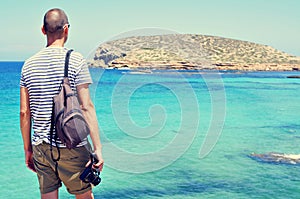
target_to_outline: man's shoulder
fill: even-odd
[[[84,58],[82,54],[81,53],[74,50],[73,49],[71,56],[71,58],[73,58],[81,61],[85,59]]]
[[[74,50],[71,54],[70,59],[70,67],[75,67],[76,69],[74,70],[79,70],[87,64],[86,60],[82,54],[81,53]]]
[[[41,55],[45,49],[41,49],[41,50],[37,52],[33,55],[27,59],[25,60],[24,65],[27,65],[33,62],[34,61],[39,60],[42,55]]]

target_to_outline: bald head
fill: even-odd
[[[47,12],[44,17],[44,28],[46,33],[51,34],[55,33],[60,33],[62,32],[65,25],[68,24],[68,19],[64,11],[60,9],[56,8],[54,9],[52,9]]]

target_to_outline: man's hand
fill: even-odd
[[[31,151],[25,151],[25,163],[28,168],[34,172],[36,172],[36,170],[34,166],[33,159],[32,154],[33,156],[33,152]]]
[[[94,163],[92,167],[95,169],[99,170],[101,172],[103,168],[104,162],[104,160],[103,160],[101,151],[94,151],[95,158],[99,161],[96,163]],[[90,159],[86,165],[87,168],[90,164],[91,162],[91,161]]]
[[[101,172],[103,168],[104,162],[101,151],[94,151],[95,154],[97,159],[98,159],[98,162],[93,165],[94,168],[99,169],[100,173]]]

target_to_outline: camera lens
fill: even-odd
[[[97,185],[101,182],[101,178],[97,176],[92,183],[95,187]]]

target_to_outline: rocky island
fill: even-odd
[[[92,60],[88,60],[91,67],[97,67],[119,69],[132,69],[145,70],[165,69],[188,70],[230,70],[253,71],[285,71],[300,70],[300,58],[278,50],[269,46],[251,42],[213,36],[190,34],[170,34],[168,35],[140,36],[130,37],[111,41],[101,44],[97,49]]]

